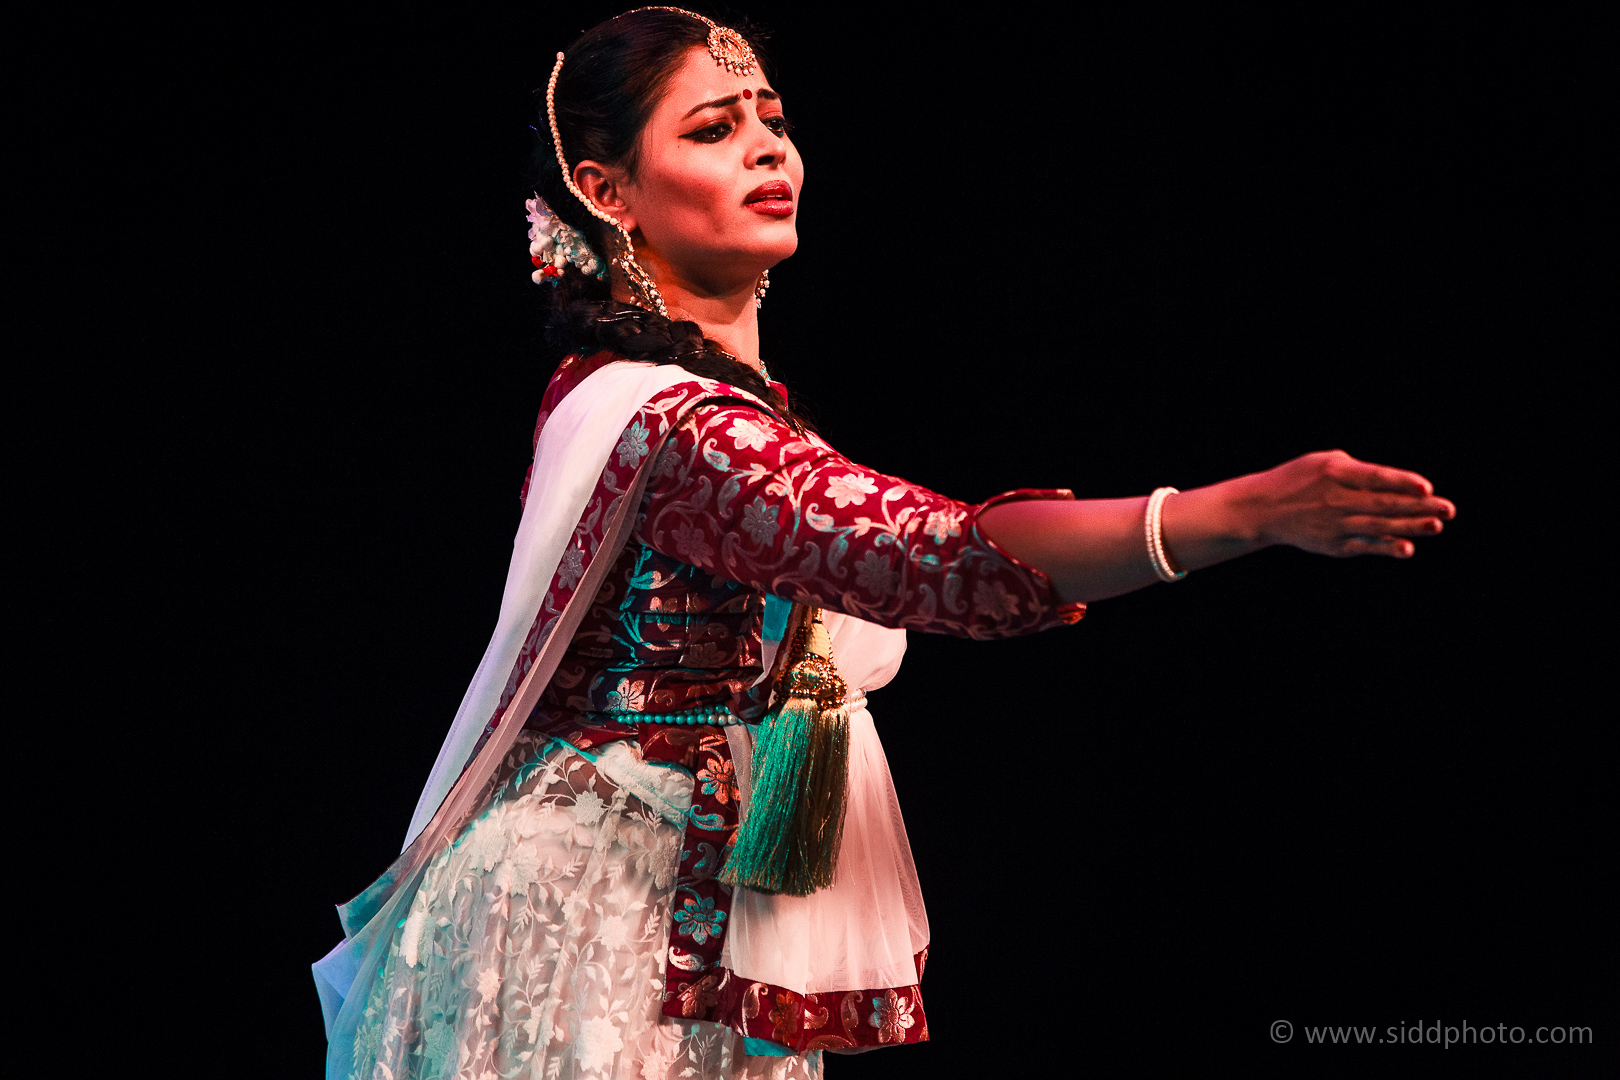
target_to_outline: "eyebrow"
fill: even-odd
[[[735,93],[728,96],[701,103],[688,111],[681,119],[687,119],[705,109],[712,108],[724,108],[737,104],[741,99],[741,95]],[[780,100],[779,95],[774,91],[763,88],[757,91],[757,97],[763,100]]]

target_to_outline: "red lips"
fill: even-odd
[[[748,208],[767,216],[784,217],[793,214],[793,194],[791,185],[784,181],[772,181],[761,185],[750,192],[744,201]]]

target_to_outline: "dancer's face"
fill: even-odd
[[[746,283],[797,249],[796,217],[803,178],[802,160],[787,133],[782,103],[760,70],[740,77],[717,65],[705,47],[695,47],[688,52],[642,132],[637,175],[632,179],[619,174],[615,188],[624,208],[615,212],[633,235],[639,261],[655,264],[698,289],[720,291]],[[656,279],[665,276],[650,265]]]

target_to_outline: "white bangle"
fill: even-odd
[[[1174,571],[1167,557],[1163,543],[1161,525],[1163,505],[1169,496],[1180,493],[1173,487],[1162,487],[1155,490],[1149,498],[1144,521],[1145,536],[1149,557],[1156,575],[1164,582],[1178,581],[1186,576],[1186,571]]]

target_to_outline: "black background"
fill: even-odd
[[[898,13],[821,5],[758,10],[806,170],[798,254],[778,267],[762,318],[763,354],[850,458],[972,501],[1015,487],[1068,487],[1099,498],[1205,484],[1327,447],[1425,473],[1461,513],[1411,561],[1335,561],[1277,549],[1093,607],[1079,627],[991,645],[914,635],[902,676],[874,698],[930,909],[929,1045],[829,1062],[832,1077],[1134,1073],[1173,1060],[1293,1072],[1504,1066],[1566,1076],[1596,1059],[1578,1049],[1276,1046],[1270,1024],[1594,1024],[1599,1050],[1616,1037],[1605,864],[1613,864],[1611,706],[1596,700],[1608,551],[1597,419],[1609,386],[1594,337],[1599,72],[1577,46],[1592,28],[1499,12],[1444,17],[1169,11],[1034,16],[1012,6],[946,19],[933,4]],[[537,403],[548,376],[522,220],[539,98],[554,52],[612,8],[537,5],[328,14],[240,10],[217,24],[149,15],[123,26],[134,46],[95,103],[118,148],[98,164],[120,248],[118,353],[100,378],[72,370],[83,428],[116,529],[63,545],[123,590],[92,626],[121,673],[123,747],[165,770],[131,805],[156,826],[128,864],[156,884],[175,956],[205,928],[211,1034],[231,1072],[313,1076],[325,1048],[309,967],[340,934],[333,910],[386,867],[497,613]]]

